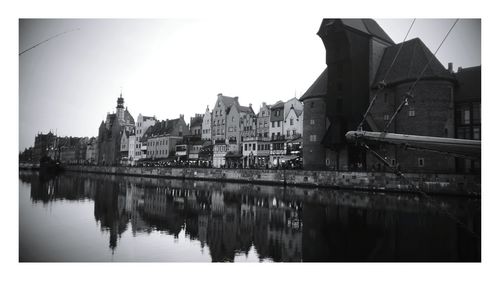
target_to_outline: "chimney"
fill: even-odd
[[[222,93],[218,93],[218,96],[222,96]]]
[[[249,103],[249,107],[252,108],[252,103]]]
[[[236,102],[240,102],[237,100],[240,98],[237,96],[235,96],[234,99]]]
[[[451,73],[453,73],[453,64],[454,63],[450,62],[448,64],[448,71]]]
[[[184,115],[182,114],[180,114],[180,119],[183,119],[184,121]]]

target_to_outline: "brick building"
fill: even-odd
[[[466,139],[481,140],[481,66],[465,68],[459,67],[457,72],[455,74],[457,81],[457,87],[455,90],[454,100],[455,116],[455,137],[461,139]],[[471,172],[475,173],[480,172],[481,166],[481,161],[474,161],[466,159],[457,159],[456,162],[457,168],[457,172],[463,173],[467,173]]]
[[[133,131],[135,126],[134,120],[127,108],[124,108],[124,100],[121,94],[117,101],[116,113],[107,114],[106,121],[102,121],[99,130],[97,141],[97,163],[107,165],[116,165],[120,163],[121,154],[120,151],[121,137],[123,130],[129,131]]]
[[[372,131],[382,131],[396,109],[405,98],[408,91],[427,64],[428,66],[412,92],[412,96],[388,129],[389,132],[440,137],[454,137],[454,106],[454,95],[458,85],[455,75],[444,67],[420,39],[416,38],[396,45],[392,40],[373,19],[324,19],[318,32],[325,46],[327,67],[300,99],[304,104],[303,131],[304,169],[320,169],[327,168],[340,170],[357,169],[380,169],[380,163],[359,146],[346,142],[345,132],[356,130],[372,98],[378,93],[371,111],[364,123],[363,130]],[[455,172],[455,158],[428,152],[416,151],[407,151],[398,147],[375,145],[376,151],[388,159],[391,164],[401,166],[403,170],[417,172]],[[388,72],[393,60],[395,65]],[[394,62],[397,51],[401,51]],[[382,90],[377,89],[383,84]]]

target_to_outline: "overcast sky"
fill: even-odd
[[[322,19],[303,19],[242,20],[207,19],[141,20],[78,20],[74,19],[56,20],[19,20],[19,52],[62,32],[78,29],[57,37],[19,56],[19,150],[32,146],[37,132],[57,131],[59,136],[96,136],[101,121],[105,119],[107,113],[115,110],[117,98],[122,90],[125,104],[135,119],[140,112],[144,115],[156,115],[158,119],[175,118],[184,113],[186,122],[196,113],[204,113],[207,106],[212,110],[218,93],[230,96],[238,96],[242,105],[253,104],[254,111],[258,110],[262,102],[270,103],[301,96],[325,68],[325,52],[321,40],[316,34]],[[453,61],[455,69],[459,66],[467,67],[481,65],[481,28],[479,20],[460,20],[437,55],[443,65]],[[453,19],[434,20],[430,19],[417,19],[408,39],[420,37],[433,53],[453,23]],[[401,42],[411,23],[411,19],[376,20],[395,42]]]

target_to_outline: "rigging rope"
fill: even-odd
[[[40,45],[57,37],[65,34],[68,33],[79,30],[79,28],[70,30],[57,34],[42,41],[27,49],[19,53],[19,57],[20,56],[24,53]]]
[[[401,51],[402,48],[413,26],[416,19],[415,17],[412,22],[400,46],[399,47],[397,52],[390,65],[383,78],[378,84],[378,89],[371,101],[364,115],[362,120],[358,126],[357,130],[360,131],[362,130],[362,127],[379,93],[385,86],[385,81]]]
[[[455,26],[459,20],[457,18],[447,33],[438,47],[431,58],[428,61],[424,68],[411,86],[409,90],[405,95],[405,99],[401,102],[397,109],[391,117],[389,121],[386,125],[383,131],[383,132],[387,132],[388,129],[391,124],[394,120],[397,115],[408,102],[408,98],[413,98],[412,92],[416,85],[420,80],[430,64],[436,57],[436,55],[439,50],[444,43]]]

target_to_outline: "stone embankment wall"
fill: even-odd
[[[435,174],[406,174],[404,180],[391,173],[371,172],[349,172],[327,171],[287,170],[269,170],[235,169],[187,168],[151,167],[113,167],[91,166],[68,166],[64,168],[69,171],[150,177],[158,177],[203,180],[273,184],[283,185],[286,178],[286,185],[291,186],[326,187],[385,192],[424,192],[430,194],[464,195],[469,196],[480,196],[481,190],[481,177],[477,175]]]

